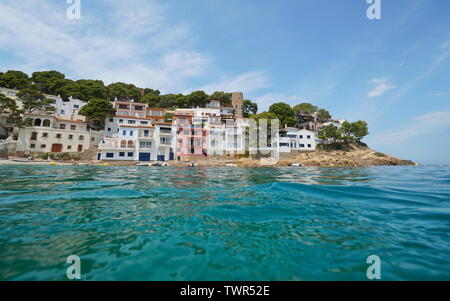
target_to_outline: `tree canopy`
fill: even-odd
[[[311,114],[317,111],[318,109],[319,108],[309,103],[301,103],[293,107],[293,109],[296,114],[300,114],[304,115]]]
[[[210,100],[217,100],[221,102],[222,103],[227,104],[231,104],[231,93],[227,93],[222,91],[217,91],[210,95]]]
[[[275,114],[280,121],[280,126],[283,127],[287,124],[287,121],[291,122],[293,120],[290,118],[295,118],[295,114],[293,109],[292,109],[290,105],[282,102],[278,102],[270,106],[269,111],[271,113]]]
[[[22,71],[9,70],[4,73],[0,71],[0,86],[3,87],[20,90],[27,88],[31,88],[44,94],[59,95],[62,99],[66,101],[71,97],[87,102],[94,98],[105,99],[110,101],[119,100],[133,100],[139,102],[146,103],[153,107],[170,108],[168,109],[181,108],[190,108],[200,106],[204,106],[212,100],[218,100],[225,104],[231,104],[231,94],[223,91],[217,91],[210,95],[202,91],[195,91],[187,95],[179,94],[162,94],[159,90],[148,88],[142,88],[131,84],[120,82],[112,83],[106,86],[101,80],[81,79],[76,81],[67,78],[64,74],[55,70],[33,72],[31,77]],[[247,106],[248,114],[253,114],[257,112],[257,107],[255,104]]]
[[[16,96],[23,100],[23,109],[28,113],[32,113],[36,111],[51,112],[55,110],[54,104],[54,100],[46,98],[41,92],[32,88],[26,88],[19,91]]]
[[[7,88],[20,90],[31,86],[31,81],[26,73],[19,71],[11,70],[9,70],[1,76],[0,81],[0,86],[6,87]]]
[[[349,141],[356,141],[360,142],[363,138],[369,134],[369,132],[367,122],[359,120],[359,121],[354,122],[350,122],[346,121],[342,124],[341,130],[343,137],[344,140]]]
[[[250,100],[245,100],[244,99],[243,104],[244,117],[248,118],[251,115],[253,115],[257,113],[258,109],[258,105]]]
[[[323,109],[319,109],[316,113],[316,115],[317,119],[321,122],[325,122],[331,119],[331,115],[327,110]]]
[[[83,107],[80,111],[79,114],[88,118],[89,119],[105,119],[111,117],[115,115],[116,111],[111,102],[107,100],[95,98],[91,100],[85,105]]]

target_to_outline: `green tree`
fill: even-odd
[[[151,88],[145,88],[144,91],[144,95],[152,95],[159,96],[161,94],[159,90],[149,89]]]
[[[7,72],[2,75],[0,85],[7,88],[20,90],[31,86],[31,81],[26,73],[19,71],[12,70],[8,70]]]
[[[255,114],[250,116],[251,119],[256,119],[254,120],[259,121],[260,119],[264,119],[268,120],[268,124],[272,119],[278,119],[278,116],[276,114],[269,112],[261,112],[263,113]]]
[[[209,97],[209,101],[216,100],[217,100],[224,104],[231,104],[231,93],[227,93],[222,91],[216,91]]]
[[[14,127],[21,126],[22,122],[21,113],[22,115],[23,111],[19,109],[17,105],[15,100],[8,97],[0,93],[0,115],[6,118],[6,122],[1,122],[0,125],[5,131],[9,135]]]
[[[296,114],[305,115],[311,114],[317,111],[318,109],[317,107],[309,103],[302,103],[293,107],[293,109]]]
[[[322,128],[318,131],[318,137],[323,140],[335,142],[340,139],[341,139],[341,133],[339,129],[335,126],[331,124]]]
[[[36,72],[32,73],[31,79],[38,88],[40,92],[48,94],[55,94],[57,89],[63,85],[67,82],[65,79],[65,75],[55,70],[50,70],[52,71],[48,71]]]
[[[285,117],[283,124],[284,122],[283,126],[294,127],[297,125],[297,119],[294,117],[289,116],[291,117]]]
[[[209,103],[210,97],[203,91],[195,91],[188,95],[186,95],[186,102],[187,106],[192,107],[204,107]]]
[[[354,122],[350,122],[346,121],[342,124],[341,129],[341,131],[343,135],[343,139],[347,142],[351,141],[355,141],[360,142],[363,138],[369,134],[369,132],[367,122],[359,120],[360,121]]]
[[[150,108],[151,107],[159,107],[161,102],[161,98],[159,95],[151,94],[147,94],[140,98],[139,102],[148,104]]]
[[[51,112],[55,111],[55,107],[53,105],[55,100],[46,98],[42,93],[35,89],[31,88],[27,88],[21,90],[16,94],[18,98],[23,101],[23,109],[28,113],[32,113],[36,111]]]
[[[345,142],[353,141],[354,139],[352,134],[353,130],[353,124],[350,122],[346,121],[342,123],[340,130],[342,134],[342,138],[343,138]]]
[[[327,110],[323,109],[319,109],[316,113],[316,116],[317,120],[321,122],[325,122],[332,118],[331,117],[330,113]]]
[[[128,84],[119,82],[111,84],[107,87],[108,94],[108,98],[110,101],[114,101],[117,97],[117,100],[134,100],[138,101],[142,96],[141,91],[146,91],[140,88],[139,88],[132,84]]]
[[[103,120],[110,117],[114,116],[116,114],[116,110],[113,106],[113,105],[110,101],[103,99],[92,99],[85,105],[83,107],[80,111],[79,114],[88,118],[89,119],[98,119]]]
[[[244,117],[248,118],[251,115],[253,115],[257,113],[258,109],[258,105],[250,100],[245,100],[244,99],[243,104]]]
[[[367,122],[360,120],[353,123],[353,136],[355,137],[356,141],[360,142],[363,138],[369,134],[369,131]]]
[[[286,123],[286,118],[290,117],[295,118],[295,114],[293,109],[292,109],[290,105],[287,104],[282,102],[278,102],[270,106],[269,111],[271,113],[275,114],[278,118],[280,121],[280,126],[283,127]]]

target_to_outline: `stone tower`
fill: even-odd
[[[243,116],[243,93],[241,92],[232,92],[231,95],[232,105],[234,109],[234,117],[237,118],[242,118]]]

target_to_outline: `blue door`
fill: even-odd
[[[174,160],[174,154],[175,153],[171,152],[169,158],[169,160]]]
[[[139,161],[150,161],[151,157],[151,154],[149,153],[139,153]]]
[[[158,155],[157,157],[157,161],[164,162],[165,160],[165,156],[163,155]]]

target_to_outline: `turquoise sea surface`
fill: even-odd
[[[66,280],[67,258],[70,254],[81,257],[81,280],[366,280],[367,257],[374,254],[381,258],[381,280],[450,280],[450,166],[344,168],[220,168],[31,166],[0,166],[0,280]]]

